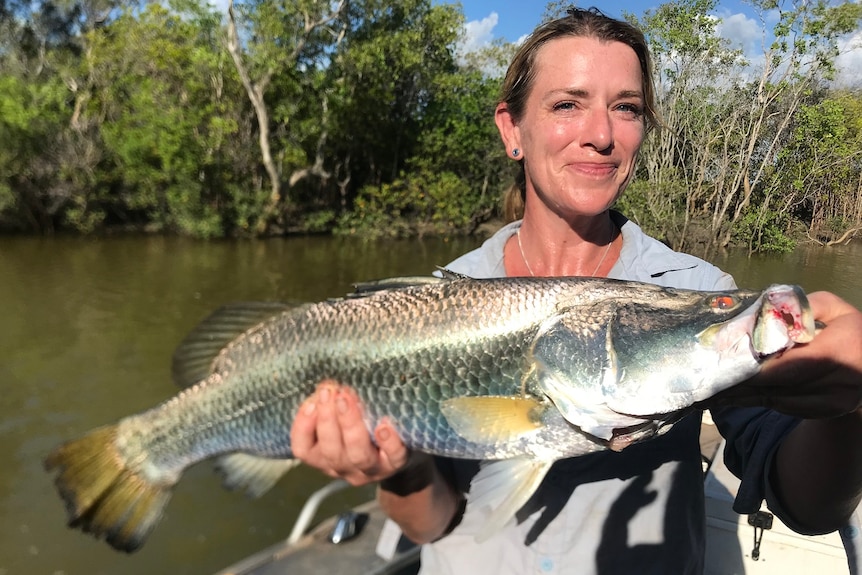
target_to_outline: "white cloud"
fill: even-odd
[[[721,20],[716,27],[716,31],[718,35],[728,40],[733,48],[740,49],[746,57],[751,57],[755,55],[762,54],[762,31],[760,23],[756,20],[741,13],[734,14],[724,14],[720,16]]]
[[[498,23],[499,18],[497,12],[491,12],[489,15],[481,20],[473,20],[465,24],[465,37],[463,43],[460,48],[462,53],[468,53],[476,51],[490,44],[494,40],[493,30]]]
[[[862,30],[857,30],[855,33],[839,41],[839,48],[840,54],[836,61],[837,76],[836,80],[839,85],[859,87],[862,83]]]
[[[226,15],[227,13],[229,1],[227,0],[208,0],[208,3],[220,13]]]

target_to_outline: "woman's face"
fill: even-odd
[[[509,151],[519,147],[523,156],[529,194],[532,189],[546,205],[562,216],[593,215],[604,212],[622,192],[632,177],[635,161],[645,133],[642,76],[638,58],[631,48],[621,42],[604,42],[588,37],[567,37],[553,40],[541,47],[536,55],[536,75],[522,118],[517,121],[509,115],[503,104],[498,108],[497,121]]]

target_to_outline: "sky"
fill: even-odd
[[[515,42],[527,34],[541,21],[546,5],[545,1],[487,0],[460,0],[468,23],[468,29],[479,38],[487,39],[495,37],[502,37],[510,41]],[[585,8],[595,6],[610,16],[620,18],[624,10],[640,17],[647,9],[658,7],[662,0],[647,0],[605,1],[597,0],[593,2],[576,2],[577,5]],[[748,7],[739,0],[724,0],[719,3],[717,14],[726,17],[743,14]]]
[[[546,2],[541,0],[460,0],[467,20],[467,40],[465,48],[469,50],[489,42],[496,38],[503,38],[511,42],[518,42],[541,22]],[[753,60],[762,54],[760,33],[761,25],[749,5],[739,0],[720,0],[714,14],[723,20],[718,32]],[[840,76],[844,81],[855,84],[862,81],[862,30],[857,30],[856,34],[843,40],[842,48],[846,53],[839,58],[838,66]],[[658,6],[663,0],[596,0],[576,3],[582,7],[596,6],[611,17],[620,17],[624,10],[639,16],[647,10]]]

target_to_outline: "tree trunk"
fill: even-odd
[[[254,109],[259,131],[259,145],[261,153],[261,159],[270,181],[270,195],[257,226],[257,233],[265,233],[271,219],[276,212],[281,198],[281,187],[280,174],[272,155],[269,136],[269,119],[268,112],[264,98],[264,94],[275,71],[270,66],[257,82],[253,82],[244,63],[240,47],[232,0],[230,0],[228,7],[228,36],[227,47],[251,103]]]

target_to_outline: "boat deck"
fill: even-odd
[[[418,572],[419,547],[402,538],[395,542],[392,558],[387,560],[380,556],[376,550],[386,524],[386,517],[374,500],[354,508],[356,512],[367,516],[357,536],[337,544],[332,543],[329,539],[338,518],[332,517],[324,521],[292,546],[284,542],[273,545],[216,574],[221,575],[292,575],[317,573],[379,575],[412,575]]]

